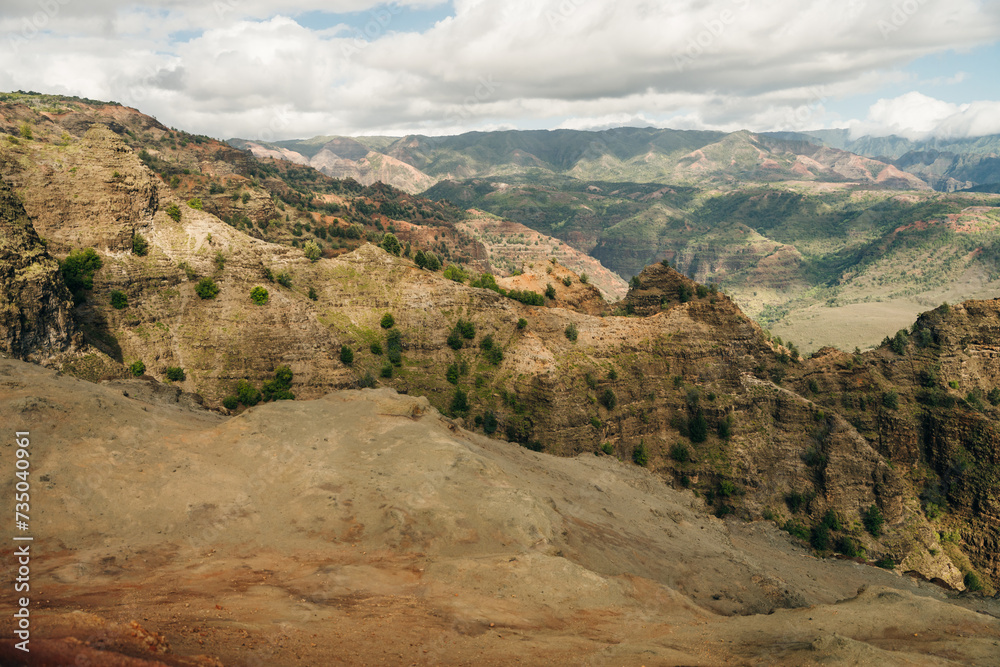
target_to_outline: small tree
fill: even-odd
[[[309,239],[303,246],[304,253],[307,259],[313,262],[317,261],[322,257],[322,252],[317,243]]]
[[[166,210],[166,214],[172,219],[176,222],[180,222],[181,218],[181,211],[179,207],[175,204],[170,204]]]
[[[166,379],[172,381],[183,381],[187,378],[183,369],[179,367],[168,367],[165,373]]]
[[[129,369],[133,376],[138,377],[142,376],[145,372],[146,368],[144,363],[140,359],[130,364]]]
[[[863,512],[862,517],[863,523],[867,531],[874,537],[879,537],[882,533],[884,521],[884,517],[879,508],[873,504],[867,510]]]
[[[276,274],[276,281],[282,286],[287,288],[291,288],[292,284],[292,278],[288,272],[283,271]]]
[[[390,313],[385,313],[382,317],[380,322],[380,326],[384,329],[391,329],[395,324],[394,316]]]
[[[233,395],[225,397],[222,402],[224,407],[228,410],[234,410],[239,406],[239,401],[237,397]]]
[[[125,308],[128,306],[128,302],[126,294],[119,290],[113,290],[111,293],[110,304],[116,309],[120,310]]]
[[[702,409],[698,408],[689,422],[688,427],[689,437],[693,443],[698,443],[703,442],[707,439],[708,429],[708,425]]]
[[[203,203],[201,199],[197,198],[192,198],[186,203],[191,208],[199,211],[203,210]]]
[[[556,291],[554,287],[551,283],[547,283],[544,294],[546,298],[552,299],[556,299]]]
[[[526,328],[528,323],[526,319],[522,318],[520,318],[517,323],[517,326],[516,324],[518,330],[522,330]]]
[[[393,255],[398,256],[402,253],[402,246],[396,236],[391,233],[385,233],[382,239],[381,247],[387,252]]]
[[[200,280],[195,287],[196,294],[203,300],[212,299],[216,297],[220,290],[219,288],[213,279],[209,277],[205,277]]]
[[[269,299],[269,294],[267,289],[261,286],[257,286],[251,290],[250,296],[254,304],[259,305],[263,305],[267,303]]]
[[[102,260],[93,248],[72,251],[60,264],[60,269],[67,288],[76,296],[82,297],[82,290],[92,290],[94,274],[102,267]]]
[[[459,415],[463,415],[468,411],[469,407],[467,395],[462,389],[458,388],[456,390],[450,405],[450,410],[452,414]]]
[[[308,298],[313,301],[317,301],[318,299],[318,295],[314,287],[310,286],[309,290],[308,291]]]
[[[459,381],[459,369],[457,364],[452,364],[447,367],[446,374],[446,378],[448,382],[454,385],[457,385]]]
[[[138,256],[146,256],[148,253],[149,245],[146,239],[142,235],[137,233],[133,237],[132,252]]]
[[[617,404],[617,397],[615,393],[611,388],[607,388],[600,395],[599,401],[607,410],[614,410]]]
[[[578,329],[574,323],[570,323],[566,328],[564,332],[566,338],[572,342],[576,342],[578,338]]]
[[[240,380],[237,385],[236,395],[240,403],[250,408],[260,402],[261,398],[261,394],[259,390],[246,380]]]
[[[342,345],[340,352],[340,361],[346,365],[352,365],[354,358],[354,352],[350,347],[346,345]]]
[[[644,467],[648,464],[649,456],[648,450],[642,439],[639,444],[633,451],[633,461],[638,465]]]

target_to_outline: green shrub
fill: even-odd
[[[814,549],[821,551],[829,550],[831,539],[829,528],[825,524],[820,524],[812,529],[810,535],[810,542]]]
[[[443,273],[444,277],[459,283],[464,283],[468,276],[458,267],[454,265],[449,265]]]
[[[457,388],[453,396],[450,406],[450,412],[455,415],[459,416],[464,414],[468,411],[469,407],[467,395],[462,389]]]
[[[384,378],[389,379],[393,378],[393,367],[392,363],[388,362],[381,367],[380,375]]]
[[[288,272],[283,271],[276,274],[276,282],[280,285],[287,288],[291,288],[292,284],[292,278]]]
[[[209,189],[209,194],[214,195],[224,193],[225,189],[221,184],[215,182],[211,182]]]
[[[110,295],[110,304],[116,309],[120,310],[125,308],[128,306],[128,302],[126,294],[119,290],[113,290]]]
[[[224,407],[228,410],[235,410],[239,404],[239,399],[235,396],[231,395],[225,397],[222,402]]]
[[[589,278],[588,274],[584,272],[579,275],[579,279],[580,283],[584,284],[588,284]]]
[[[904,355],[909,341],[908,335],[905,330],[899,330],[890,342],[890,346],[894,353],[898,355]]]
[[[378,342],[373,342],[370,346],[370,351],[373,355],[380,356],[384,353],[381,344]]]
[[[610,411],[615,409],[617,402],[617,397],[615,393],[611,388],[606,388],[601,394],[599,398],[600,404]]]
[[[393,315],[389,313],[387,313],[382,316],[380,323],[380,326],[384,329],[391,329],[395,325],[395,321]]]
[[[308,292],[308,298],[313,301],[317,301],[318,299],[318,295],[314,287],[310,286]]]
[[[219,288],[213,279],[209,277],[202,278],[196,285],[195,290],[196,294],[202,299],[206,300],[215,298],[218,294],[220,290]]]
[[[20,125],[19,132],[21,137],[29,141],[33,139],[33,135],[31,126],[28,122],[24,122]]]
[[[899,400],[898,393],[893,389],[883,393],[882,398],[882,404],[886,409],[895,410],[899,408]]]
[[[693,295],[693,291],[690,286],[682,282],[678,287],[678,298],[681,303],[686,303],[690,301]]]
[[[493,349],[494,344],[494,340],[492,335],[488,335],[481,339],[479,345],[482,350],[487,351]]]
[[[396,350],[402,350],[402,337],[401,332],[397,329],[391,329],[387,332],[386,341],[387,348],[389,351]]]
[[[643,467],[647,466],[649,459],[649,453],[644,441],[641,440],[639,445],[634,448],[632,457],[634,463]]]
[[[241,380],[237,383],[236,396],[240,403],[248,407],[254,406],[260,402],[261,398],[261,392],[249,382],[245,380]]]
[[[607,455],[614,455],[614,449],[610,442],[606,442],[601,445],[600,451]]]
[[[727,414],[719,423],[717,431],[720,438],[726,440],[730,438],[731,436],[734,419],[732,414]]]
[[[708,425],[702,409],[698,408],[688,423],[688,436],[693,443],[699,443],[703,442],[707,439],[708,431]]]
[[[681,443],[676,443],[671,447],[670,454],[672,459],[680,463],[687,463],[690,459],[690,453],[688,447]]]
[[[698,298],[704,298],[708,296],[709,291],[708,287],[702,284],[698,284],[695,288],[696,294]]]
[[[718,491],[718,495],[721,497],[728,498],[733,496],[737,492],[737,488],[731,480],[724,479],[719,482]]]
[[[969,591],[983,591],[983,585],[977,573],[973,571],[968,571],[964,577],[964,584]]]
[[[129,369],[132,375],[136,377],[140,377],[144,374],[146,369],[145,364],[141,360],[137,360],[130,365]]]
[[[187,203],[188,206],[196,210],[203,210],[203,202],[198,198],[191,198]]]
[[[833,509],[829,509],[821,520],[821,524],[831,531],[840,531],[843,526],[839,516]]]
[[[525,304],[535,306],[544,306],[544,297],[536,292],[528,290],[521,291],[519,290],[512,290],[506,293],[507,297]]]
[[[452,364],[447,367],[446,374],[446,378],[448,382],[454,385],[457,385],[459,381],[459,369],[457,364]]]
[[[453,329],[448,336],[446,341],[449,346],[454,350],[460,350],[464,344],[461,335],[457,330]]]
[[[166,379],[172,381],[183,381],[187,378],[183,369],[179,367],[168,367],[165,373]]]
[[[312,240],[308,240],[303,245],[303,250],[306,257],[308,259],[312,262],[318,261],[322,256],[322,252],[318,244]]]
[[[400,367],[402,364],[402,357],[401,350],[397,348],[390,347],[387,352],[387,358],[390,363],[395,366]]]
[[[346,365],[352,365],[354,358],[354,352],[350,347],[346,345],[342,345],[340,352],[340,361]]]
[[[280,366],[275,369],[273,379],[264,383],[261,390],[263,400],[267,401],[288,400],[294,400],[294,395],[290,390],[293,377],[293,373],[289,366]]]
[[[267,303],[269,299],[269,294],[267,289],[261,286],[257,286],[251,290],[250,296],[254,304],[259,305],[263,305]]]
[[[522,330],[526,328],[528,323],[526,319],[520,318],[517,323],[516,327],[518,330]],[[992,391],[997,391],[1000,397],[1000,390],[995,389]],[[997,401],[1000,402],[1000,400]]]
[[[873,504],[866,510],[862,514],[862,520],[866,530],[874,537],[881,537],[884,521],[884,517],[878,506]]]
[[[398,256],[402,254],[402,246],[396,236],[390,232],[383,235],[381,246],[385,251],[393,255]]]
[[[563,284],[567,287],[571,286],[572,282],[572,280],[569,276],[565,276],[562,280]]]
[[[988,392],[987,396],[987,400],[995,407],[1000,405],[1000,389],[994,388]]]
[[[564,334],[567,339],[572,342],[576,342],[578,338],[578,329],[574,323],[570,323],[565,329]]]
[[[76,296],[82,297],[82,291],[93,289],[93,279],[96,272],[102,267],[103,263],[100,257],[93,248],[72,251],[60,264],[60,270],[67,288]]]
[[[491,410],[484,413],[482,420],[482,425],[485,433],[489,435],[493,434],[497,429],[499,425],[496,415]]]
[[[132,252],[138,256],[145,256],[148,254],[149,246],[148,242],[142,235],[137,233],[133,237]]]
[[[836,551],[850,558],[856,558],[862,556],[864,552],[863,547],[853,538],[849,536],[843,536],[838,539],[836,546]]]
[[[503,352],[500,347],[492,347],[486,351],[484,355],[488,362],[494,365],[500,365],[504,357]]]
[[[181,218],[181,211],[179,207],[175,204],[170,204],[166,210],[166,214],[172,219],[176,222],[180,222]]]
[[[554,299],[556,298],[556,290],[552,284],[547,284],[544,293],[545,298]]]
[[[881,568],[890,570],[895,569],[896,565],[894,561],[890,556],[884,556],[875,562],[875,566]]]
[[[603,424],[597,416],[591,416],[589,422],[590,420],[590,425],[594,428],[599,430]]]
[[[456,325],[456,329],[460,332],[463,338],[470,340],[474,339],[475,335],[475,325],[470,321],[462,320],[460,319]]]
[[[790,520],[783,525],[783,530],[796,537],[803,540],[810,540],[811,532],[808,528],[799,522]]]

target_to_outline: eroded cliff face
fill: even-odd
[[[25,360],[40,361],[69,349],[74,344],[74,329],[70,311],[73,303],[60,275],[58,264],[48,253],[35,231],[19,199],[6,182],[0,179],[0,351],[3,355]]]
[[[159,206],[161,182],[146,169],[120,137],[103,125],[92,125],[80,140],[63,147],[55,146],[25,154],[7,147],[5,175],[18,191],[38,233],[55,253],[65,253],[75,248],[93,247],[99,250],[114,252],[131,251],[134,234],[143,230]]]

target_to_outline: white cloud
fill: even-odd
[[[917,92],[910,92],[892,99],[880,99],[870,108],[867,118],[862,121],[852,121],[850,125],[852,137],[871,135],[879,136],[893,134],[913,140],[922,140],[930,137],[951,138],[980,136],[988,134],[1000,133],[1000,101],[982,101],[961,105],[957,105],[932,98]]]
[[[218,136],[274,134],[285,137],[335,133],[437,133],[489,127],[532,126],[602,127],[612,122],[669,124],[721,129],[808,129],[839,121],[827,112],[828,100],[876,91],[899,74],[893,69],[923,55],[995,40],[1000,31],[1000,7],[964,0],[947,3],[912,0],[914,11],[897,16],[882,3],[856,0],[843,4],[812,0],[453,0],[454,15],[421,33],[394,31],[393,10],[373,0],[167,0],[139,5],[122,0],[7,0],[0,12],[0,29],[7,30],[8,64],[0,74],[0,88],[50,90],[123,101],[155,115],[168,124]],[[915,101],[887,101],[865,121],[868,127],[914,132],[972,132],[991,125],[989,103],[963,111]],[[346,25],[316,32],[288,17],[307,10],[374,12],[367,36]],[[44,29],[27,36],[23,26],[46,7],[53,9]],[[429,7],[443,4],[442,0],[404,0],[395,6]],[[185,42],[172,42],[171,35],[184,31]]]

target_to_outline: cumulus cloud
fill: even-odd
[[[852,137],[867,135],[896,135],[913,140],[922,140],[930,137],[949,138],[972,137],[1000,133],[1000,101],[981,101],[968,104],[958,105],[935,99],[917,92],[910,92],[892,99],[880,99],[870,108],[867,118],[862,121],[853,121],[850,125]]]
[[[154,114],[167,123],[218,136],[297,136],[338,133],[438,133],[507,126],[604,127],[611,123],[665,125],[719,129],[808,129],[831,123],[828,100],[875,91],[896,76],[895,68],[926,54],[993,41],[1000,32],[1000,8],[969,0],[945,3],[911,0],[897,8],[863,0],[840,3],[806,0],[451,0],[452,15],[421,32],[404,31],[395,17],[409,8],[444,6],[443,0],[405,0],[388,6],[371,0],[168,0],[138,4],[121,0],[7,0],[0,12],[0,30],[5,31],[10,65],[0,75],[0,88],[42,89],[118,100]],[[920,100],[888,101],[864,121],[868,127],[916,132],[977,132],[991,126],[989,102],[963,110],[938,106],[920,111]],[[369,12],[360,20],[314,31],[294,19],[302,11]],[[906,111],[917,111],[919,121],[905,121]],[[25,28],[46,15],[44,27]]]

